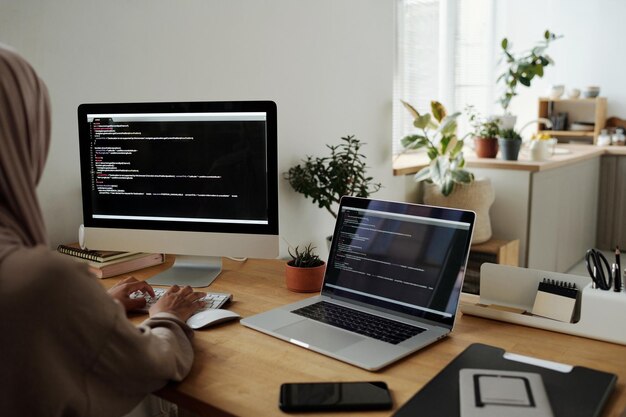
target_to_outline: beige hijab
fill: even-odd
[[[46,233],[42,215],[36,193],[36,187],[41,177],[48,151],[50,139],[50,121],[49,100],[46,86],[27,62],[13,50],[0,43],[0,263],[9,254],[18,249],[47,243]]]

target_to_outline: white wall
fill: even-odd
[[[341,135],[354,134],[368,144],[364,149],[372,175],[386,187],[375,196],[390,199],[403,199],[404,182],[391,176],[391,112],[394,41],[394,2],[375,0],[193,0],[179,1],[157,0],[60,0],[45,2],[34,0],[0,0],[0,41],[15,47],[30,61],[48,85],[52,97],[53,119],[53,140],[48,162],[39,190],[52,245],[76,239],[76,229],[82,220],[79,176],[76,107],[82,102],[99,102],[269,99],[277,102],[279,123],[279,169],[282,173],[308,154],[321,155],[326,153],[325,143],[337,143]],[[280,183],[280,234],[292,245],[314,242],[325,256],[324,237],[332,233],[333,218],[297,194],[281,178]],[[281,254],[286,254],[286,244],[281,242]]]
[[[90,0],[58,0],[50,3],[33,0],[0,0],[0,41],[15,47],[30,61],[50,87],[53,110],[53,142],[45,173],[39,191],[52,245],[76,239],[75,229],[82,219],[80,197],[75,107],[82,102],[119,101],[225,100],[268,99],[277,101],[279,112],[280,173],[308,154],[322,155],[326,143],[336,143],[341,135],[354,133],[368,144],[364,150],[373,176],[386,186],[376,197],[414,200],[413,180],[392,177],[390,149],[394,34],[394,1],[371,0],[185,0],[113,0],[105,2]],[[622,52],[622,16],[626,16],[626,2],[619,0],[530,0],[523,2],[498,0],[496,38],[508,37],[516,50],[533,46],[546,28],[566,36],[553,44],[549,51],[557,63],[529,88],[521,88],[511,107],[521,123],[536,117],[538,97],[554,82],[579,87],[598,83],[609,102],[608,115],[626,116],[626,94],[621,75],[626,65],[626,56]],[[325,253],[323,238],[332,231],[332,217],[297,194],[280,179],[280,234],[293,245],[313,242]],[[280,253],[287,252],[283,241]]]
[[[524,123],[537,117],[537,98],[545,95],[551,84],[564,84],[566,89],[573,87],[582,88],[589,85],[600,85],[602,95],[608,98],[608,108],[607,117],[614,116],[626,118],[626,89],[623,76],[626,65],[624,21],[626,14],[626,3],[622,0],[529,0],[525,1],[497,1],[496,38],[498,44],[503,37],[507,37],[513,44],[513,51],[528,50],[538,41],[542,39],[543,33],[546,29],[565,36],[550,45],[548,52],[555,62],[555,66],[547,66],[544,78],[536,78],[530,88],[518,88],[519,96],[513,99],[510,110],[513,114],[518,114],[518,127]],[[526,135],[536,127],[526,129]]]

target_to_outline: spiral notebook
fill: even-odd
[[[105,262],[121,258],[139,253],[137,252],[111,251],[84,249],[80,247],[78,243],[71,243],[69,244],[61,244],[57,246],[57,251],[64,254],[97,262]]]

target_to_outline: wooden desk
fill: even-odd
[[[395,411],[469,345],[478,342],[500,347],[511,352],[574,365],[584,366],[615,373],[619,376],[617,385],[605,408],[604,417],[618,417],[626,406],[626,350],[624,346],[459,314],[457,325],[450,336],[378,372],[369,372],[247,328],[235,322],[231,322],[197,332],[194,342],[196,357],[191,373],[182,383],[169,385],[156,394],[202,416],[286,416],[278,408],[279,386],[284,382],[385,380],[392,393]],[[250,260],[240,263],[224,259],[224,271],[208,290],[231,292],[235,299],[228,308],[246,317],[310,295],[291,293],[284,287],[284,262],[273,260]],[[139,279],[146,279],[160,269],[160,265],[132,274]],[[392,412],[367,412],[368,417],[389,416]],[[117,279],[112,278],[101,281],[109,288]],[[341,416],[363,415],[363,413],[340,413]],[[330,413],[316,414],[305,415],[329,417]],[[133,321],[143,320],[146,316],[134,316]]]

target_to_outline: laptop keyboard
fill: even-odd
[[[294,313],[327,324],[393,344],[397,344],[414,336],[424,331],[425,329],[383,318],[370,314],[321,301],[292,311]]]

